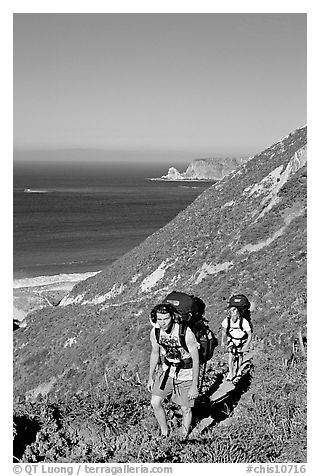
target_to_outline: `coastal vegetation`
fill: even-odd
[[[131,462],[144,463],[149,462],[196,463],[293,462],[306,462],[306,385],[305,381],[306,365],[305,358],[299,349],[294,353],[293,360],[286,367],[281,358],[281,351],[268,345],[253,358],[254,365],[249,380],[243,383],[241,388],[222,403],[209,405],[208,397],[210,382],[218,380],[222,375],[224,359],[218,352],[208,371],[203,395],[196,404],[194,425],[204,417],[211,416],[214,420],[202,433],[183,441],[179,436],[180,417],[175,406],[166,402],[171,432],[167,439],[161,439],[149,402],[149,395],[145,388],[130,371],[112,372],[105,380],[105,386],[91,387],[89,391],[82,391],[68,398],[63,398],[52,395],[40,396],[33,402],[21,402],[16,405],[14,419],[18,436],[14,441],[14,455],[20,462]]]

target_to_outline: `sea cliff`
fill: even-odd
[[[232,172],[240,165],[247,161],[249,158],[220,158],[200,158],[192,161],[187,168],[185,172],[180,172],[174,167],[170,167],[167,174],[161,177],[161,180],[177,181],[179,180],[183,181],[204,180],[216,181],[221,179]]]

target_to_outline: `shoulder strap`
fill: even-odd
[[[186,344],[185,336],[186,330],[188,326],[187,322],[183,321],[182,322],[179,326],[179,338],[181,347],[182,347],[188,352],[189,352],[187,347]]]
[[[248,318],[244,317],[242,319],[242,329],[245,333],[246,332],[243,328],[243,321],[245,321],[248,325],[251,331],[252,331],[252,325],[251,320],[248,320]]]
[[[159,345],[160,337],[160,329],[159,327],[155,327],[154,329],[155,331],[155,335],[156,341]]]
[[[182,321],[179,325],[179,332],[178,330],[180,345],[188,352],[189,352],[186,344],[185,336],[188,325],[188,323],[184,321]],[[155,333],[155,337],[158,344],[160,343],[160,328],[156,327],[154,329]]]
[[[229,313],[227,317],[227,322],[226,335],[229,335],[230,329],[230,318],[231,320]]]

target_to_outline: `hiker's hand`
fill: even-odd
[[[152,391],[153,385],[154,382],[152,377],[150,377],[147,384],[147,389],[150,393]]]
[[[192,385],[190,388],[189,392],[188,393],[188,397],[189,399],[193,399],[197,398],[199,394],[198,389],[196,385]]]
[[[229,347],[226,343],[222,343],[224,344],[221,344],[221,348],[223,353],[228,353],[229,351]]]

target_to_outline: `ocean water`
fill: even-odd
[[[211,183],[199,182],[186,183],[149,181],[146,177],[158,177],[166,173],[170,164],[151,163],[96,163],[20,161],[14,163],[13,204],[13,267],[15,288],[62,282],[77,282],[103,269],[119,257],[140,243],[148,236],[166,224],[197,197]]]

